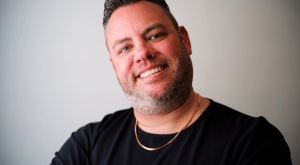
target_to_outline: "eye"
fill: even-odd
[[[147,40],[152,40],[157,38],[160,37],[160,34],[158,34],[150,36],[151,37]]]
[[[129,49],[127,48],[129,47],[125,47],[120,51],[124,51],[123,52]]]
[[[148,41],[153,40],[158,41],[165,38],[167,34],[165,33],[159,33],[157,34],[151,35],[148,39]]]
[[[123,48],[122,48],[119,53],[122,53],[127,51],[131,48],[128,46]]]

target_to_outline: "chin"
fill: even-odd
[[[166,93],[166,87],[153,87],[149,89],[141,92],[143,93],[142,95],[146,96],[146,97],[154,99],[158,99],[162,97],[164,97],[164,96]]]

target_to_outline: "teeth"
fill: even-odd
[[[140,77],[146,77],[154,73],[155,73],[159,72],[165,68],[164,66],[160,66],[162,67],[157,67],[144,72],[144,73],[141,74]]]

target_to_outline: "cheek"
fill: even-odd
[[[132,58],[128,57],[124,58],[126,57],[116,60],[117,62],[115,63],[116,73],[120,79],[124,80],[125,79],[129,79],[130,75],[132,74],[131,70],[132,66],[133,63]]]
[[[166,59],[167,58],[168,62],[169,60],[170,69],[174,72],[175,72],[179,69],[178,68],[180,62],[179,59],[182,53],[181,48],[180,41],[176,38],[175,37],[171,40],[168,40],[163,42],[163,44],[159,44],[161,45],[157,47],[157,51],[158,49]]]
[[[176,56],[176,53],[177,55],[179,50],[180,52],[180,43],[177,38],[173,37],[174,38],[171,38],[167,40],[165,40],[161,42],[156,46],[156,50],[157,50],[167,56]]]

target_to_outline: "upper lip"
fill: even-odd
[[[157,64],[153,65],[150,65],[141,69],[137,74],[136,77],[138,77],[143,73],[146,71],[153,69],[160,66],[164,66],[164,64]]]

